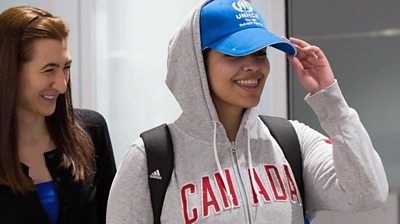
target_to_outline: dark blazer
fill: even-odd
[[[61,154],[56,150],[45,153],[46,164],[54,181],[55,181],[59,203],[59,210],[58,223],[61,224],[105,224],[106,209],[109,191],[113,179],[116,172],[116,167],[107,125],[104,118],[98,113],[94,111],[81,109],[76,109],[75,114],[76,118],[90,135],[92,139],[95,149],[95,178],[92,186],[86,186],[82,183],[73,180],[70,169],[57,167],[61,160]],[[17,195],[8,186],[0,185],[0,224],[44,224],[49,223],[47,216],[44,211],[36,192],[29,193],[25,195]],[[28,174],[29,168],[22,164],[25,173]]]

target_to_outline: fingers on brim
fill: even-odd
[[[311,45],[307,42],[303,40],[296,38],[292,37],[291,36],[289,40],[294,44],[297,45],[302,48],[303,48]]]
[[[314,45],[311,45],[307,42],[298,38],[290,37],[290,40],[294,45],[297,49],[298,52],[303,52],[310,56],[312,56],[316,58],[325,57],[325,56],[321,49],[318,47]]]
[[[315,58],[321,58],[325,57],[325,56],[322,51],[319,47],[312,45],[308,45],[310,46],[307,46],[303,48],[298,48],[297,50]]]

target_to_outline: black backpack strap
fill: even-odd
[[[156,224],[160,223],[161,212],[165,196],[171,177],[174,165],[174,158],[173,147],[170,133],[167,124],[163,124],[159,126],[142,133],[140,136],[143,140],[145,148],[147,160],[148,172],[148,177],[150,191],[153,210],[154,223]]]
[[[295,178],[299,191],[301,195],[303,207],[303,213],[305,216],[305,196],[303,182],[303,167],[301,151],[299,142],[297,134],[293,126],[287,119],[283,118],[261,115],[259,117],[270,130],[271,134],[280,146],[281,147],[286,158],[289,163]]]

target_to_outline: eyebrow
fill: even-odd
[[[60,65],[56,63],[49,63],[47,64],[40,69],[43,70],[47,68],[48,67],[58,67],[56,68],[60,67]],[[72,62],[72,60],[70,59],[64,64],[66,65],[70,65]]]

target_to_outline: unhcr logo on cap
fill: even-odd
[[[236,2],[234,2],[232,3],[232,7],[236,10],[242,13],[245,12],[253,12],[253,8],[249,2],[241,0],[240,0]]]
[[[244,0],[240,0],[232,2],[232,8],[240,13],[236,14],[236,18],[239,20],[244,19],[246,20],[246,23],[242,24],[239,25],[242,26],[243,26],[251,24],[260,25],[262,26],[262,24],[258,21],[259,17],[255,9],[253,9],[252,5],[248,2]]]

